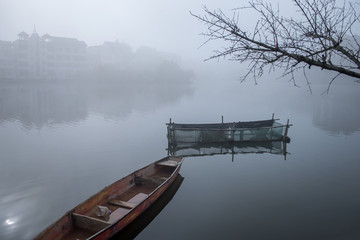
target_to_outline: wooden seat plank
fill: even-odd
[[[110,214],[110,217],[108,221],[109,223],[113,223],[125,216],[129,211],[130,213],[130,209],[120,207],[118,208]]]
[[[129,203],[136,204],[136,205],[143,201],[144,200],[148,197],[148,194],[142,193],[138,193],[138,194],[134,196],[134,197],[127,201]]]
[[[94,231],[96,232],[101,230],[110,225],[110,223],[99,219],[84,215],[75,213],[72,213],[72,216],[74,220],[76,226],[77,226],[80,228],[85,229],[90,231]]]
[[[119,204],[115,204],[113,205],[123,204],[127,207],[121,206],[111,213],[110,216],[109,222],[112,223],[113,223],[118,220],[125,216],[127,213],[131,211],[131,209],[135,207],[144,200],[148,197],[148,195],[143,193],[139,193],[136,195],[128,201],[127,202],[119,200],[114,199],[109,202],[110,204],[117,203]]]
[[[165,166],[176,167],[178,164],[178,162],[173,160],[165,160],[167,161],[162,161],[157,163],[157,165]]]
[[[115,199],[111,200],[108,202],[109,204],[117,206],[126,208],[131,209],[135,207],[136,205],[137,204],[126,202],[127,201],[116,200],[118,199]]]

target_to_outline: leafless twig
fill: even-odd
[[[292,0],[301,15],[298,20],[281,16],[279,8],[274,9],[272,5],[261,0],[249,0],[248,5],[234,9],[234,13],[230,17],[220,10],[211,11],[204,6],[205,16],[191,14],[207,26],[207,31],[202,34],[207,38],[204,44],[210,41],[219,40],[225,42],[225,49],[217,50],[207,60],[225,57],[241,62],[249,62],[249,68],[246,74],[242,77],[242,82],[252,74],[256,84],[258,78],[263,75],[265,68],[273,70],[279,68],[284,70],[282,76],[290,75],[295,86],[294,71],[302,69],[311,92],[310,82],[306,75],[306,68],[317,67],[339,73],[331,81],[329,85],[341,74],[360,79],[360,37],[353,33],[355,24],[360,24],[360,19],[353,4],[343,0],[343,4],[339,5],[336,0]],[[252,32],[245,31],[238,26],[240,11],[254,10],[260,17]]]

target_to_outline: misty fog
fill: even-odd
[[[196,152],[199,156],[186,157],[180,172],[184,179],[179,189],[166,205],[142,231],[133,230],[131,236],[139,239],[355,239],[359,237],[359,192],[360,92],[360,84],[350,77],[340,76],[328,87],[335,74],[318,68],[308,68],[306,78],[302,71],[295,73],[294,80],[289,76],[281,77],[282,69],[267,72],[255,82],[251,76],[244,82],[239,81],[248,68],[248,64],[222,59],[203,61],[212,55],[214,50],[225,47],[221,41],[208,41],[201,34],[207,28],[189,13],[202,14],[204,5],[209,9],[220,9],[230,14],[244,1],[128,1],[90,1],[0,0],[0,240],[31,239],[70,209],[111,183],[144,166],[171,153],[165,124],[171,121],[179,123],[220,123],[222,115],[225,122],[251,121],[270,119],[273,113],[280,123],[290,122],[289,135],[291,139],[285,149],[282,143],[259,143],[242,146],[226,145],[211,145],[206,148],[177,146],[182,152]],[[256,23],[257,16],[249,11],[239,17],[239,24],[250,31]],[[270,0],[288,17],[296,14],[293,2]]]

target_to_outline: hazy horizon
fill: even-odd
[[[32,33],[35,25],[37,33],[42,35],[47,33],[54,36],[74,38],[85,42],[90,46],[99,45],[106,41],[115,41],[126,42],[135,49],[141,46],[147,46],[155,48],[160,51],[164,51],[181,55],[185,57],[197,58],[202,60],[208,57],[214,49],[211,45],[199,48],[206,39],[200,35],[207,28],[189,13],[191,12],[202,15],[204,5],[210,9],[221,9],[226,12],[232,12],[233,9],[241,6],[246,3],[233,0],[229,1],[205,1],[197,2],[189,1],[173,2],[161,0],[153,1],[115,1],[111,0],[105,1],[47,1],[43,0],[27,1],[16,0],[12,1],[0,0],[0,27],[1,31],[0,40],[10,41],[17,38],[17,34],[22,31]],[[256,23],[255,19],[250,15],[244,17],[246,25]],[[292,4],[281,5],[282,10],[292,5]],[[275,5],[279,1],[271,0]]]
[[[73,38],[86,42],[88,46],[100,45],[106,41],[116,41],[128,43],[134,50],[146,45],[159,51],[178,55],[186,62],[201,62],[211,56],[214,50],[223,48],[227,45],[222,41],[212,41],[203,45],[206,40],[201,34],[208,28],[189,13],[204,15],[204,6],[211,10],[220,9],[230,17],[234,13],[234,9],[246,5],[247,1],[230,0],[225,2],[217,0],[195,2],[189,0],[178,2],[173,2],[162,0],[150,1],[132,1],[128,0],[122,1],[109,0],[103,1],[87,1],[83,0],[73,1],[54,1],[38,0],[30,1],[14,0],[10,1],[0,0],[0,30],[0,40],[9,41],[15,40],[20,32],[24,31],[31,34],[35,26],[38,35],[48,34],[55,36]],[[292,1],[282,2],[275,0],[266,0],[279,10],[284,16],[298,18],[299,14],[296,10]],[[251,32],[259,17],[254,12],[250,11],[241,11],[239,18],[239,26]],[[241,64],[221,59],[217,67],[242,66],[246,67],[247,63]]]

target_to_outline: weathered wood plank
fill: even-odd
[[[159,185],[163,183],[167,178],[163,179],[164,178],[154,177],[136,177],[135,182],[138,185],[145,184],[149,183],[150,184],[156,183],[154,184],[159,184]]]
[[[105,228],[111,224],[108,222],[98,219],[84,215],[75,213],[72,213],[72,216],[74,220],[76,226],[77,226],[80,228],[95,232],[99,231]]]
[[[125,216],[129,211],[130,213],[130,209],[120,207],[114,211],[110,214],[109,223],[113,223]]]
[[[137,204],[126,202],[127,201],[116,200],[118,199],[115,199],[111,200],[108,202],[109,204],[117,206],[126,208],[131,209],[135,207],[136,205]]]
[[[127,202],[115,199],[109,201],[109,204],[120,205],[122,205],[121,206],[110,214],[110,217],[109,222],[112,223],[118,220],[123,217],[140,203],[148,197],[148,195],[143,193],[139,193],[133,197],[128,201]]]
[[[157,165],[166,166],[176,167],[178,164],[178,162],[173,160],[168,160],[166,161],[158,162]]]
[[[147,198],[150,195],[143,193],[138,193],[138,194],[134,196],[134,197],[127,201],[130,203],[137,204],[138,204]]]

